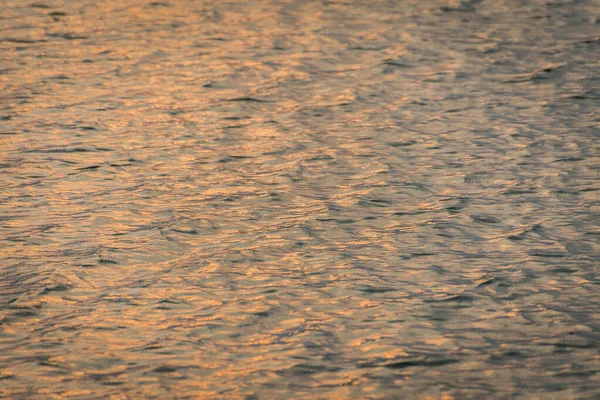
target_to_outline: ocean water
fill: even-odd
[[[600,397],[600,107],[600,3],[593,0],[538,1],[482,0],[375,0],[369,1],[217,0],[3,0],[0,19],[0,397],[16,399],[189,399],[484,399],[590,399]]]

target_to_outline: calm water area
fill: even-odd
[[[600,0],[159,0],[1,0],[0,9],[0,399],[599,399],[600,391]]]

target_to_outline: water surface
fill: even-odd
[[[460,1],[292,1],[4,0],[0,33],[0,398],[229,398],[233,399],[336,398],[595,398],[600,396],[599,194],[600,4],[595,0],[538,1],[480,0]]]

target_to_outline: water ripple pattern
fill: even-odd
[[[306,0],[103,0],[4,0],[0,24],[0,397],[19,399],[165,398],[267,399],[518,398],[588,399],[600,397],[600,199],[599,195],[600,5],[596,0],[537,1],[481,0]]]

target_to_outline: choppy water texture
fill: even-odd
[[[436,1],[267,1],[4,0],[0,17],[0,398],[167,398],[280,399],[505,398],[591,399],[600,396],[599,176],[600,4],[595,1],[512,1],[506,0]]]

